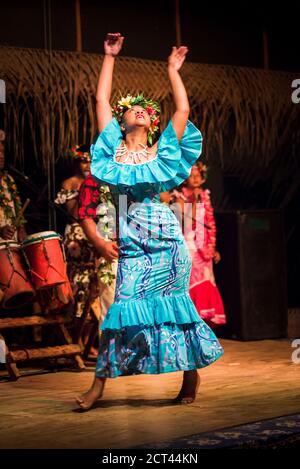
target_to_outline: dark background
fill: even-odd
[[[197,62],[258,67],[263,67],[262,30],[267,29],[269,39],[270,69],[300,71],[299,51],[300,45],[300,27],[299,2],[291,1],[266,3],[268,2],[244,1],[239,3],[186,0],[180,0],[180,10],[182,33],[182,42],[190,48],[188,60]],[[126,38],[122,55],[161,60],[165,60],[171,47],[175,42],[174,0],[148,1],[124,1],[81,0],[83,52],[102,53],[103,38],[107,31],[120,31]],[[51,4],[51,18],[52,48],[62,50],[75,50],[75,0],[30,0],[25,2],[18,0],[1,2],[1,16],[0,43],[14,46],[38,48],[45,48],[44,19],[44,10]]]

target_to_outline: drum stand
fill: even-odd
[[[15,318],[3,317],[0,318],[0,338],[1,336],[1,331],[18,328],[39,326],[42,327],[54,327],[57,333],[65,344],[61,345],[37,348],[21,348],[14,350],[6,349],[6,365],[9,376],[13,380],[17,380],[21,375],[17,366],[17,362],[22,362],[41,359],[50,358],[72,357],[80,370],[85,369],[85,366],[81,357],[82,349],[80,345],[72,343],[72,339],[65,326],[65,321],[61,316],[52,314],[54,315],[48,316],[40,316],[34,315]]]

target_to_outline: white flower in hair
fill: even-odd
[[[124,106],[128,108],[132,108],[131,107],[132,96],[130,95],[125,96],[127,97],[122,97],[121,100],[118,101],[118,103],[120,106]]]

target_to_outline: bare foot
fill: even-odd
[[[174,400],[174,403],[186,404],[190,404],[195,401],[200,384],[201,380],[197,370],[193,370],[189,371],[185,371],[183,377],[183,381],[181,389],[178,395]]]
[[[76,398],[76,401],[80,407],[82,409],[87,411],[88,410],[93,406],[96,401],[102,397],[106,378],[99,378],[95,377],[94,381],[91,387],[87,392]]]

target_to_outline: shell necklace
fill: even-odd
[[[129,162],[126,164],[137,164],[142,162],[146,162],[151,159],[152,159],[156,158],[149,158],[149,155],[153,155],[153,153],[149,151],[147,146],[141,143],[137,144],[142,147],[142,150],[138,151],[134,151],[128,150],[128,149],[125,142],[123,142],[121,146],[116,150],[116,158],[119,162],[124,163]]]

